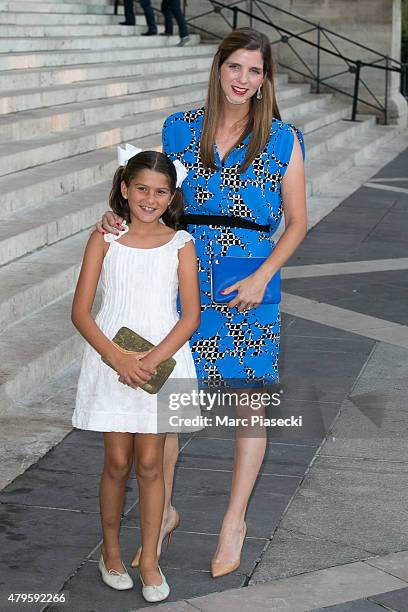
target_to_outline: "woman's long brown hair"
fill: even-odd
[[[250,101],[249,117],[246,127],[238,140],[230,149],[225,156],[252,132],[245,159],[239,172],[245,172],[254,159],[264,148],[269,138],[273,118],[281,120],[274,89],[274,69],[270,44],[266,35],[251,28],[246,27],[233,30],[220,44],[213,61],[210,73],[206,104],[200,142],[200,157],[205,167],[216,170],[217,166],[214,157],[214,145],[217,126],[220,120],[224,101],[224,95],[222,90],[219,76],[221,66],[233,52],[243,49],[248,50],[260,50],[263,60],[264,79],[262,86],[262,100],[258,100],[253,95]]]

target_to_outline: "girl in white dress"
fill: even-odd
[[[196,253],[192,236],[184,230],[178,230],[183,212],[183,198],[175,165],[165,154],[154,151],[144,151],[135,155],[116,171],[110,196],[110,207],[128,222],[128,233],[104,236],[95,231],[88,240],[72,307],[72,321],[88,343],[85,349],[72,422],[77,428],[104,432],[105,461],[100,486],[100,506],[103,537],[99,567],[104,583],[119,590],[132,588],[133,583],[121,559],[119,532],[125,487],[131,467],[135,464],[139,493],[142,552],[139,565],[144,597],[149,601],[160,601],[168,596],[169,588],[159,566],[157,553],[164,503],[163,454],[166,428],[158,427],[157,395],[149,394],[139,387],[149,380],[161,362],[173,355],[177,363],[170,378],[196,380],[195,368],[188,341],[200,322],[200,303]],[[154,344],[154,349],[147,353],[124,354],[110,341],[122,326],[128,327]],[[93,319],[91,311],[100,277],[102,282],[102,306],[97,316]],[[182,314],[180,318],[177,311],[178,290]]]

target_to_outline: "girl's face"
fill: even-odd
[[[163,174],[153,170],[145,169],[138,172],[136,176],[131,180],[128,187],[123,180],[121,184],[121,190],[123,197],[127,198],[129,206],[131,221],[134,219],[144,223],[151,223],[159,220],[171,202],[172,198],[168,178]]]
[[[231,54],[224,62],[220,69],[220,81],[222,90],[229,101],[234,104],[242,104],[250,99],[256,93],[258,88],[263,82],[263,59],[260,50],[251,50],[239,49]]]

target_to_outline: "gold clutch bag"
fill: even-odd
[[[132,330],[126,327],[121,327],[112,340],[119,350],[125,353],[131,353],[144,352],[152,350],[156,346]],[[156,394],[160,389],[168,378],[176,365],[175,359],[171,357],[160,363],[157,368],[157,372],[149,381],[139,387],[150,394]],[[112,366],[107,361],[103,360],[107,365]]]

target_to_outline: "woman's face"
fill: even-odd
[[[138,172],[136,176],[131,180],[128,187],[123,180],[121,184],[121,190],[123,197],[127,198],[129,206],[131,219],[136,219],[142,222],[153,222],[158,220],[163,214],[171,202],[172,198],[168,179],[163,173],[147,169]]]
[[[242,104],[249,100],[257,91],[263,80],[263,59],[260,50],[251,50],[239,49],[231,54],[224,62],[220,69],[220,81],[222,90],[229,101],[234,104]]]

